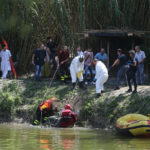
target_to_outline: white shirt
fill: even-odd
[[[97,79],[101,76],[105,74],[108,75],[108,71],[104,63],[100,61],[98,61],[96,65],[96,74],[95,78]]]
[[[77,51],[77,55],[79,56],[83,56],[85,54],[81,51]]]
[[[145,53],[144,51],[139,51],[141,52],[136,52],[135,57],[137,59],[138,63],[142,62],[144,58],[145,59],[146,58]]]
[[[2,71],[6,69],[9,70],[11,70],[10,61],[11,54],[9,50],[3,50],[0,52],[1,62],[1,69]]]
[[[80,56],[76,56],[72,61],[70,67],[70,69],[74,69],[74,70],[76,73],[80,71],[83,71],[84,69],[84,61],[81,63],[79,60]]]

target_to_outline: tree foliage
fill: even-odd
[[[150,0],[12,0],[0,0],[0,35],[4,37],[8,42],[13,55],[18,61],[20,71],[26,71],[31,63],[31,58],[33,50],[38,47],[41,42],[45,41],[46,36],[51,35],[61,46],[63,42],[64,43],[71,47],[75,41],[74,33],[87,29],[99,29],[116,28],[127,29],[146,30],[150,30],[150,18],[149,20],[150,12]]]

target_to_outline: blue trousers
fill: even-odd
[[[35,74],[36,80],[40,80],[41,74],[42,74],[42,70],[43,66],[37,65],[35,66],[36,68]]]
[[[85,65],[85,82],[87,82],[88,70],[90,71],[91,79],[92,82],[93,80],[93,67],[91,66]]]
[[[117,81],[116,86],[119,87],[120,85],[120,81],[122,76],[124,76],[125,81],[126,85],[128,83],[127,80],[127,74],[126,74],[128,70],[129,66],[128,68],[128,65],[125,65],[121,66],[117,74]]]
[[[138,64],[137,68],[136,79],[137,84],[144,84],[144,64]]]

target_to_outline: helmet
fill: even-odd
[[[52,97],[51,99],[50,97],[50,100],[57,101],[57,98],[56,97]]]
[[[66,104],[65,107],[65,109],[70,109],[71,111],[72,108],[70,104]]]

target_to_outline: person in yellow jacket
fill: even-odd
[[[83,77],[84,63],[84,57],[82,56],[78,56],[74,58],[71,63],[70,67],[70,71],[73,87],[74,90],[76,83],[78,77],[79,83],[79,87],[82,88],[83,88]]]

